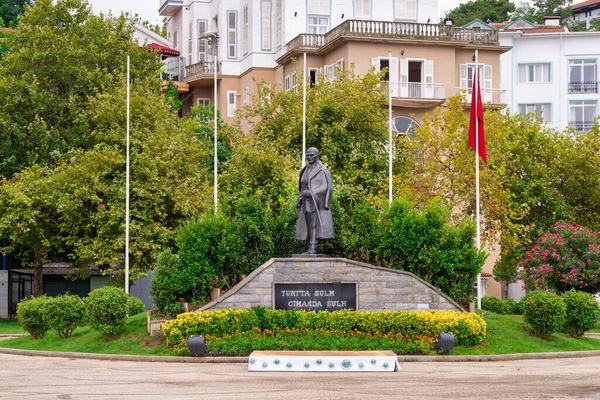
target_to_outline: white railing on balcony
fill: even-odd
[[[400,98],[419,99],[437,99],[442,100],[446,98],[445,91],[445,85],[438,83],[403,82],[392,82],[391,85],[392,97]]]
[[[348,20],[323,35],[311,34],[300,34],[286,44],[287,52],[301,48],[308,49],[317,49],[328,44],[341,37],[348,36],[359,36],[375,38],[394,38],[428,40],[463,41],[471,43],[499,45],[498,31],[464,28],[458,28],[446,25],[404,22]]]
[[[205,61],[197,63],[185,67],[185,75],[186,79],[201,75],[208,74],[214,74],[215,63],[211,61]],[[220,72],[220,63],[218,63],[216,67],[217,69],[217,73]]]
[[[506,91],[501,89],[481,89],[482,103],[501,104],[501,95]],[[455,95],[461,95],[467,103],[471,103],[472,95],[472,88],[455,88]]]
[[[591,121],[572,121],[570,122],[569,123],[569,127],[573,129],[577,132],[585,132],[590,131],[593,127],[595,122]]]

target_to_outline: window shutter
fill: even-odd
[[[261,7],[261,17],[262,39],[262,50],[271,50],[271,1],[263,1]]]
[[[492,95],[492,66],[488,65],[484,65],[484,78],[483,87],[485,92],[482,96],[483,100],[487,102],[491,102],[493,100]]]
[[[372,65],[373,69],[376,74],[380,72],[380,63],[379,58],[372,58]]]
[[[236,26],[236,22],[237,16],[235,12],[229,12],[228,15],[228,58],[236,58],[237,33]]]
[[[434,98],[434,84],[434,60],[425,60],[424,68],[425,70],[425,86],[424,84],[425,97],[430,98]]]
[[[395,8],[394,6],[395,12],[395,18],[398,19],[405,19],[407,18],[406,13],[406,1],[408,0],[395,0]]]
[[[392,96],[394,97],[398,97],[398,62],[398,58],[391,58],[389,61],[389,76],[391,88]]]
[[[307,9],[308,14],[329,15],[329,1],[331,0],[308,0]]]
[[[243,53],[244,55],[248,53],[249,49],[248,44],[249,37],[249,33],[248,28],[249,30],[248,21],[249,23],[248,11],[248,7],[246,4],[243,9]]]
[[[236,106],[236,92],[234,91],[227,91],[227,101],[228,99],[227,107],[227,111],[228,117],[233,117],[235,116]]]
[[[460,88],[463,89],[470,89],[468,86],[468,68],[467,64],[461,64],[460,67]]]
[[[207,51],[207,40],[205,39],[198,39],[198,62],[201,62],[206,61]],[[205,21],[200,21],[199,19],[198,24],[198,37],[207,31],[207,22]]]
[[[406,0],[406,19],[416,19],[417,11],[417,4],[416,0]]]

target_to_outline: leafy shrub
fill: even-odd
[[[486,337],[486,325],[484,320],[476,314],[447,311],[396,311],[374,312],[344,310],[332,312],[323,311],[318,313],[299,310],[272,310],[258,307],[251,310],[229,309],[180,314],[176,319],[164,323],[163,328],[168,345],[182,351],[186,349],[189,335],[209,335],[218,337],[257,330],[268,332],[272,331],[299,330],[337,332],[344,334],[352,332],[372,334],[397,334],[410,339],[425,337],[433,340],[441,332],[452,332],[458,345],[475,345]]]
[[[466,218],[456,227],[450,222],[451,210],[438,203],[431,203],[419,212],[408,200],[396,199],[388,211],[382,215],[382,239],[376,251],[382,265],[395,269],[409,271],[440,289],[447,295],[460,304],[467,305],[470,299],[473,281],[482,268],[486,255],[483,251],[478,252],[474,245],[475,222]]]
[[[123,289],[112,286],[106,286],[90,292],[88,297],[84,300],[87,312],[87,318],[91,327],[101,332],[106,340],[117,335],[121,330],[128,316],[130,311],[134,312],[144,308],[142,304],[141,309],[139,303],[132,299],[132,297],[125,293]]]
[[[128,313],[127,311],[128,317],[129,317],[133,316],[145,311],[146,309],[144,304],[141,299],[137,298],[133,296],[129,296],[127,305],[128,307]]]
[[[79,296],[66,294],[48,298],[46,305],[46,310],[50,328],[56,332],[59,337],[64,338],[70,337],[75,329],[83,320],[85,316],[85,306],[84,302]]]
[[[582,336],[588,330],[594,327],[596,323],[600,318],[600,308],[593,296],[587,293],[572,290],[564,293],[561,297],[564,302],[566,307],[565,330],[570,336],[577,338]]]
[[[522,299],[524,320],[531,334],[541,338],[548,338],[552,333],[561,330],[565,316],[565,304],[559,296],[542,290],[536,290],[529,293]]]
[[[497,297],[490,297],[486,296],[481,299],[481,306],[483,310],[485,310],[500,314],[505,314],[506,309],[505,302],[501,299]]]
[[[521,302],[517,302],[513,299],[511,298],[508,298],[504,299],[504,304],[505,314],[512,314],[519,315],[523,314],[522,304]]]
[[[519,265],[522,269],[521,276],[528,290],[538,289],[554,291],[560,293],[573,289],[593,293],[600,292],[600,234],[582,226],[557,222],[553,231],[541,237],[533,248],[527,252],[525,258]]]
[[[17,320],[26,331],[35,339],[42,339],[50,328],[46,310],[48,299],[45,295],[39,297],[35,297],[28,300],[23,300],[17,304]]]

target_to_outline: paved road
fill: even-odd
[[[518,399],[583,398],[600,400],[600,357],[569,359],[512,361],[507,362],[415,363],[401,363],[402,371],[398,373],[333,373],[247,372],[246,364],[192,364],[109,361],[19,356],[0,354],[0,399],[128,399],[337,399],[412,399],[416,398],[431,399]]]

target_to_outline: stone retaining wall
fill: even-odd
[[[374,266],[342,258],[320,258],[316,259],[292,258],[290,259],[271,259],[239,283],[222,297],[202,307],[199,311],[227,308],[249,309],[254,306],[273,308],[273,292],[275,283],[357,283],[358,310],[369,311],[430,309],[466,311],[438,289],[411,273]]]

